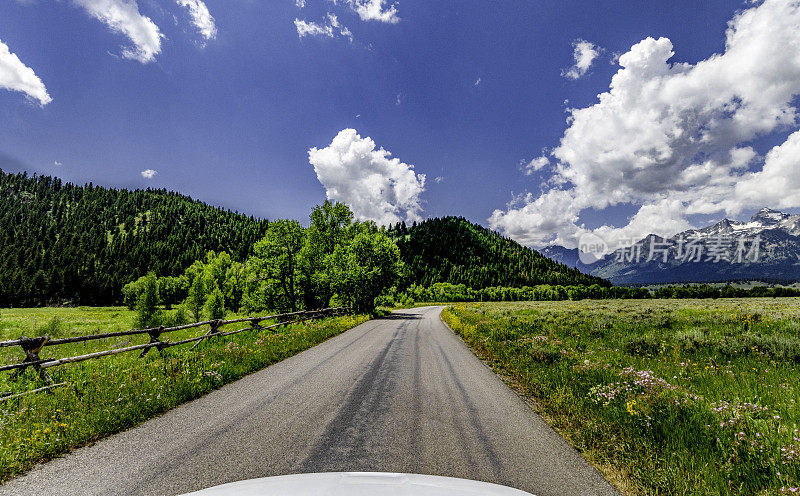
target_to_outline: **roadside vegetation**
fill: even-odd
[[[491,366],[514,381],[532,398],[551,423],[598,466],[622,474],[630,493],[648,495],[770,495],[798,493],[800,477],[800,298],[753,299],[685,300],[627,300],[461,304],[444,310],[443,319]]]
[[[640,287],[604,286],[593,284],[589,286],[583,285],[571,285],[567,286],[543,284],[534,286],[512,287],[488,287],[476,289],[465,285],[439,282],[427,287],[414,284],[401,291],[394,287],[381,296],[380,304],[384,306],[400,305],[407,306],[420,302],[490,302],[513,301],[544,301],[622,299],[642,299],[653,298],[670,299],[791,297],[800,296],[800,289],[780,286],[771,287],[759,286],[747,289],[726,285],[718,287],[702,285],[668,286],[662,287],[651,293],[648,288]]]
[[[156,277],[156,273],[150,273],[127,284],[122,289],[125,304],[132,310],[136,309],[141,317],[138,322],[139,327],[159,326],[165,319],[154,307],[161,304],[167,309],[180,304],[179,311],[168,324],[181,324],[176,318],[187,316],[195,320],[206,318],[222,318],[228,310],[254,312],[268,311],[290,312],[336,306],[347,306],[358,312],[370,313],[375,310],[376,298],[387,291],[397,280],[401,267],[398,247],[372,222],[353,221],[353,214],[345,204],[327,201],[312,210],[309,228],[303,228],[298,221],[284,219],[272,221],[263,238],[255,243],[253,254],[243,262],[237,262],[227,253],[209,251],[204,258],[195,261],[179,276]]]
[[[48,369],[55,383],[67,383],[49,391],[0,400],[0,483],[41,462],[135,425],[244,376],[309,348],[369,319],[367,315],[339,317],[297,324],[271,331],[256,330],[205,341],[194,350],[188,345],[168,349],[162,354],[153,349],[141,360],[135,352]],[[130,329],[138,318],[137,313],[121,307],[79,308],[4,309],[0,317],[0,340],[45,334],[55,337],[65,337]],[[42,358],[79,355],[110,348],[146,343],[147,335],[61,345],[43,349]],[[13,381],[9,373],[0,373],[0,391],[18,393],[32,390],[43,385],[36,372],[29,370]],[[22,357],[18,347],[0,348],[0,364],[18,363]],[[170,339],[179,339],[199,335],[196,328],[171,334]],[[235,324],[221,330],[234,330]]]

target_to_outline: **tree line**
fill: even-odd
[[[706,284],[700,285],[667,286],[656,289],[652,295],[656,298],[672,298],[676,299],[697,298],[734,298],[757,297],[787,297],[800,296],[800,289],[795,288],[775,286],[776,287],[761,286],[757,286],[750,288],[740,288],[727,284],[721,287],[713,286]]]
[[[634,299],[649,298],[652,294],[645,288],[635,288],[611,286],[589,285],[572,285],[568,286],[544,284],[535,286],[471,288],[463,284],[436,283],[428,287],[413,284],[409,287],[401,291],[396,288],[379,298],[379,305],[390,307],[397,305],[410,305],[420,302],[458,302],[481,301],[489,302],[510,301],[550,301],[596,299]]]
[[[157,277],[155,273],[150,273],[122,287],[125,304],[137,311],[139,327],[148,327],[164,324],[180,324],[189,317],[195,320],[223,318],[227,311],[244,311],[251,313],[273,310],[287,312],[331,306],[347,306],[360,313],[373,312],[379,297],[396,283],[402,267],[398,248],[382,228],[378,228],[374,222],[355,221],[352,211],[345,204],[327,201],[312,210],[309,227],[305,228],[296,220],[283,219],[272,221],[262,238],[255,243],[252,255],[242,262],[234,260],[228,253],[209,251],[204,258],[195,261],[179,276]],[[178,311],[165,315],[160,308],[163,304],[165,311],[178,304]]]

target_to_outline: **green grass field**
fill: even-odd
[[[368,320],[367,316],[344,316],[292,325],[273,331],[248,331],[228,337],[213,338],[190,351],[191,344],[165,349],[163,356],[153,348],[143,360],[138,358],[138,351],[47,369],[56,383],[67,382],[65,386],[42,392],[0,401],[0,482],[29,469],[34,464],[54,457],[108,435],[131,427],[243,376],[293,355]],[[54,338],[131,329],[135,314],[123,307],[93,308],[74,308],[0,309],[0,340],[17,339],[21,334],[30,337],[47,333]],[[45,347],[40,354],[42,358],[59,358],[148,342],[146,335]],[[0,391],[17,393],[31,390],[44,385],[36,374],[29,370],[14,382],[10,378],[11,372],[0,372]],[[25,357],[19,347],[0,348],[0,364],[18,363]],[[198,335],[206,330],[189,329],[169,334],[165,339],[173,341]],[[220,330],[233,330],[247,325],[236,324]]]
[[[627,493],[654,495],[757,495],[792,494],[800,484],[800,371],[800,298],[776,299],[696,300],[626,300],[464,304],[444,310],[444,319],[481,356],[536,400],[539,410],[580,450]]]

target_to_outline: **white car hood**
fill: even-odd
[[[391,473],[350,472],[340,473],[302,474],[253,479],[221,485],[188,494],[194,496],[533,496],[529,493],[499,485],[456,478],[422,475]]]

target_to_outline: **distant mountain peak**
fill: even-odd
[[[638,284],[704,282],[745,280],[800,281],[800,215],[794,215],[769,208],[762,208],[747,221],[724,219],[705,227],[685,231],[665,239],[651,233],[626,248],[621,248],[595,263],[585,265],[580,263],[578,251],[556,246],[545,247],[541,253],[553,259],[577,268],[586,273],[605,278],[616,284]],[[697,249],[701,256],[689,257],[685,252],[687,243],[703,246]],[[633,246],[644,255],[638,258],[626,256]],[[656,245],[663,242],[669,246],[666,260],[660,256],[665,248]],[[743,256],[745,249],[751,249],[752,258],[747,261]],[[658,257],[647,256],[652,249],[661,250]],[[757,250],[752,250],[755,243],[759,246]],[[718,253],[723,248],[724,254]]]
[[[784,220],[788,219],[790,216],[789,214],[776,210],[768,208],[763,208],[751,217],[751,222],[759,222],[765,225],[772,225],[777,224]]]

